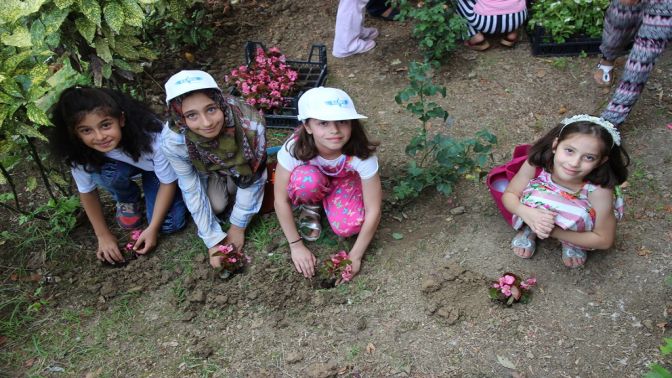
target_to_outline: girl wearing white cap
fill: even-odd
[[[232,245],[239,250],[243,247],[245,239],[244,232],[251,219],[260,209],[263,198],[263,190],[266,178],[265,124],[259,113],[239,99],[222,93],[212,76],[202,71],[180,71],[169,79],[165,85],[167,96],[166,100],[172,119],[168,128],[163,128],[161,148],[177,174],[179,187],[182,191],[185,202],[198,228],[198,234],[209,249],[210,264],[216,268],[221,266],[221,256],[212,256],[220,245]],[[235,194],[235,198],[229,218],[231,225],[227,234],[223,231],[216,216],[231,207],[230,200]]]
[[[352,99],[343,91],[335,88],[318,87],[308,90],[298,101],[299,120],[303,122],[293,137],[284,144],[278,153],[274,187],[275,207],[281,226],[290,246],[292,260],[297,271],[307,277],[313,276],[315,272],[316,258],[306,246],[304,240],[313,241],[318,239],[321,232],[320,211],[323,207],[332,230],[339,236],[346,237],[358,234],[355,242],[348,254],[355,275],[359,272],[362,258],[375,233],[380,220],[382,193],[377,158],[374,154],[377,144],[370,142],[359,120],[368,118],[356,112]],[[292,205],[301,207],[298,229],[293,217]]]

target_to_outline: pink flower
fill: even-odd
[[[142,232],[141,230],[135,230],[131,232],[131,239],[135,241],[136,240],[138,240]]]
[[[501,287],[501,291],[506,297],[510,297],[512,295],[511,288],[509,285],[506,285]]]
[[[506,276],[500,277],[499,282],[500,285],[511,285],[515,282],[515,278],[513,276],[509,275],[504,275]]]
[[[233,247],[230,245],[219,245],[218,248],[218,250],[224,254],[228,254],[233,251]]]
[[[275,53],[280,54],[280,49],[276,47],[272,47],[268,49],[268,52],[271,53]]]
[[[130,251],[134,249],[133,248],[134,244],[132,243],[127,243],[125,248]]]
[[[228,262],[233,263],[234,263],[238,260],[234,257],[230,257],[229,259],[228,257]]]
[[[347,282],[351,280],[353,276],[352,273],[352,267],[351,265],[347,265],[341,274],[342,281]]]
[[[529,278],[526,280],[521,282],[520,284],[521,288],[526,289],[526,290],[530,288],[536,284],[536,278]]]

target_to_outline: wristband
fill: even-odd
[[[300,238],[294,241],[290,242],[289,241],[289,245],[291,245],[299,242],[303,240],[303,238],[302,237],[298,237]]]

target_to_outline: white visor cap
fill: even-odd
[[[367,117],[358,113],[350,96],[342,90],[336,88],[324,87],[317,87],[307,91],[299,98],[298,105],[298,119],[301,123],[310,118],[326,121],[332,121],[358,119],[366,119]]]
[[[166,105],[173,99],[189,92],[205,89],[220,89],[212,76],[204,71],[196,70],[183,70],[171,76],[165,84],[166,98]]]

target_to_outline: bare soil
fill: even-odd
[[[660,358],[659,348],[670,320],[665,310],[672,301],[664,280],[670,273],[672,226],[670,175],[672,131],[667,128],[671,112],[672,61],[669,52],[660,59],[643,95],[624,128],[624,139],[633,161],[626,197],[626,218],[618,225],[618,241],[612,250],[591,252],[586,267],[572,270],[563,267],[558,242],[542,241],[534,258],[525,261],[511,254],[510,241],[514,233],[500,216],[483,182],[464,181],[451,199],[429,191],[404,210],[386,206],[381,226],[364,262],[361,274],[351,283],[328,290],[294,272],[281,233],[271,220],[273,214],[263,216],[252,227],[273,240],[260,250],[249,236],[246,250],[254,259],[246,271],[223,281],[208,268],[204,249],[192,226],[177,235],[163,238],[157,251],[118,270],[100,266],[94,258],[95,239],[85,225],[75,239],[82,248],[67,261],[51,261],[47,268],[60,282],[47,285],[51,315],[30,329],[37,335],[75,327],[58,316],[66,310],[80,315],[76,333],[68,334],[75,346],[62,353],[41,353],[29,345],[10,342],[3,346],[17,355],[6,370],[16,375],[119,376],[377,377],[388,376],[638,377]],[[567,115],[585,113],[599,114],[611,93],[596,87],[590,77],[597,58],[539,58],[531,56],[529,44],[525,39],[512,49],[497,46],[481,54],[460,47],[435,74],[435,81],[447,87],[448,96],[440,101],[454,119],[453,126],[434,125],[435,129],[461,138],[487,127],[499,140],[492,165],[504,163],[517,143],[529,143]],[[366,126],[370,134],[382,142],[379,152],[386,193],[390,192],[389,179],[403,171],[406,161],[405,146],[421,125],[393,101],[396,93],[407,85],[404,68],[409,61],[422,59],[408,24],[367,18],[366,24],[380,29],[377,48],[368,53],[344,59],[329,58],[328,85],[343,88],[353,97],[360,112],[369,116]],[[303,60],[312,43],[325,43],[330,52],[338,0],[243,1],[218,17],[216,47],[206,52],[192,51],[197,60],[191,64],[180,58],[154,66],[151,76],[159,84],[178,68],[197,67],[211,71],[219,81],[232,67],[243,63],[243,42],[252,40],[279,47],[289,57]],[[506,308],[487,299],[488,284],[506,271],[539,279],[531,303]],[[326,240],[314,245],[322,257],[337,250],[336,241]],[[60,365],[62,374],[48,369]],[[110,319],[123,319],[108,327]]]

